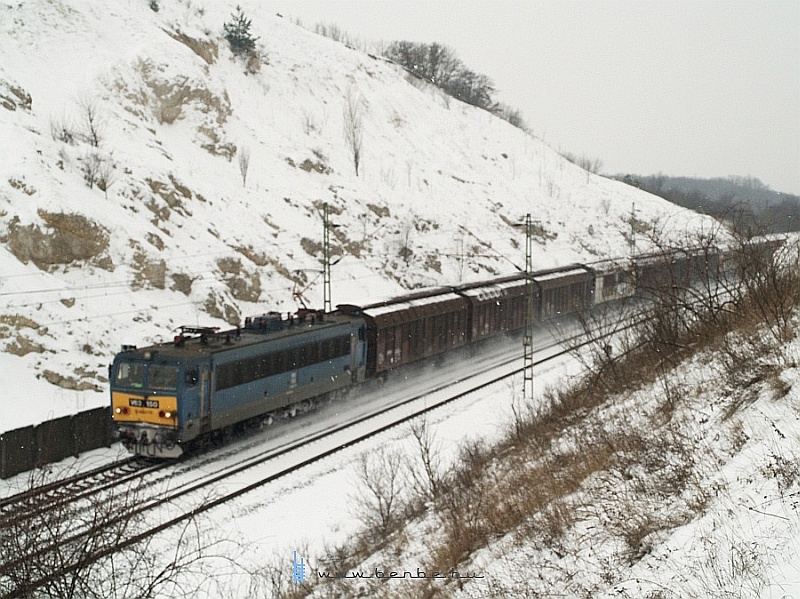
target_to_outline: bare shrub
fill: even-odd
[[[109,157],[103,160],[102,160],[96,176],[96,185],[107,195],[108,188],[117,181],[117,171],[115,162]]]
[[[416,441],[419,468],[410,459],[407,463],[408,476],[411,489],[419,496],[433,500],[439,495],[443,482],[443,477],[440,466],[440,445],[434,439],[427,418],[423,418],[412,421],[410,428],[411,433]]]
[[[591,378],[593,387],[605,390],[612,388],[621,368],[621,364],[638,346],[637,331],[628,328],[628,324],[637,318],[641,310],[632,302],[623,302],[612,305],[600,304],[590,311],[582,311],[575,314],[575,318],[583,332],[582,336],[570,337],[565,330],[561,336],[566,339],[566,344]]]
[[[85,154],[81,160],[81,170],[85,183],[91,190],[98,181],[103,162],[103,160],[98,152],[90,152]]]
[[[777,342],[789,341],[793,336],[791,324],[794,311],[800,304],[800,254],[797,243],[782,243],[776,242],[766,245],[747,241],[740,243],[736,256],[736,266],[737,274],[745,284],[748,303],[759,317],[768,324],[770,332]]]
[[[190,519],[179,532],[177,543],[170,546],[156,543],[153,536],[125,547],[125,541],[144,530],[144,516],[135,514],[135,509],[143,499],[145,482],[136,483],[88,497],[77,506],[63,499],[54,500],[40,495],[28,506],[29,514],[17,515],[3,521],[0,536],[0,593],[6,596],[45,597],[100,599],[137,597],[150,598],[158,596],[193,597],[201,586],[208,587],[210,562],[221,575],[220,559],[231,565],[236,553],[227,543],[211,539],[201,532],[197,519]],[[31,475],[31,489],[46,482],[42,474],[35,472]]]
[[[778,489],[782,496],[795,485],[800,478],[800,465],[797,459],[787,458],[783,455],[773,451],[769,454],[769,458],[767,462],[762,468],[763,474],[767,477],[775,479]]]
[[[301,119],[303,130],[306,135],[309,135],[313,132],[319,131],[319,126],[315,117],[309,110],[303,108]]]
[[[400,236],[398,254],[404,261],[406,265],[408,265],[412,256],[414,255],[410,240],[413,232],[416,228],[416,217],[410,213],[409,213],[402,222],[398,232]]]
[[[643,262],[635,273],[640,295],[620,311],[597,311],[580,316],[589,345],[580,351],[590,374],[569,388],[548,390],[535,412],[512,402],[512,422],[504,439],[491,448],[475,442],[464,445],[454,466],[444,473],[424,465],[435,463],[432,440],[422,423],[413,430],[423,465],[409,474],[411,497],[403,497],[407,505],[429,507],[437,527],[426,545],[434,566],[442,570],[463,564],[492,540],[514,532],[517,538],[560,552],[582,512],[596,519],[602,526],[581,527],[585,538],[608,540],[609,533],[621,551],[619,557],[632,563],[642,558],[667,530],[686,523],[709,504],[712,490],[703,483],[703,469],[717,467],[715,456],[699,446],[694,418],[678,408],[692,390],[686,378],[674,372],[674,367],[701,348],[730,346],[730,359],[748,378],[744,387],[760,382],[780,392],[786,387],[775,380],[777,360],[768,355],[769,336],[767,345],[740,343],[730,331],[753,330],[754,324],[781,322],[784,305],[773,295],[780,288],[791,298],[792,290],[777,286],[778,277],[754,278],[748,289],[744,267],[735,278],[731,265],[740,259],[766,269],[782,246],[745,246],[743,257],[737,258],[735,249],[725,255],[727,266],[716,261],[716,230],[694,239],[695,249],[688,261],[677,261],[668,244],[652,236],[657,245],[651,263]],[[759,556],[742,544],[731,543],[731,553],[711,559],[697,573],[708,581],[709,589],[726,591],[747,580],[748,573],[759,564]],[[658,401],[646,401],[641,414],[620,413],[610,404],[597,425],[598,409],[611,398],[625,397],[646,383],[653,384]],[[781,493],[792,492],[800,479],[795,459],[773,456],[763,467],[763,473],[774,477]],[[386,546],[373,538],[373,546],[361,545],[364,555]],[[748,298],[752,292],[764,293],[762,308]],[[788,278],[799,269],[792,265],[780,271]],[[738,444],[747,442],[740,430]],[[394,508],[408,516],[409,509]],[[603,334],[614,334],[612,343]]]
[[[522,393],[513,388],[509,389],[512,399],[510,407],[512,414],[512,419],[511,423],[513,434],[516,439],[522,441],[525,437],[525,430],[529,425],[535,413],[535,409],[531,403],[526,400]]]
[[[443,522],[444,539],[435,556],[435,561],[439,568],[448,569],[453,568],[486,542],[489,533],[484,511],[490,506],[487,484],[482,472],[491,457],[482,443],[478,441],[470,441],[461,446],[457,462],[460,466],[454,470],[448,478],[446,491],[441,494],[437,502],[437,506]]]
[[[343,122],[345,142],[353,161],[356,176],[359,176],[359,168],[362,157],[363,135],[363,105],[360,97],[350,88],[347,93],[344,100],[343,115]]]
[[[800,277],[796,262],[783,265],[769,245],[744,243],[719,251],[725,238],[720,228],[713,228],[684,240],[681,245],[691,250],[677,251],[653,228],[647,235],[648,244],[656,249],[650,255],[638,259],[630,278],[635,281],[639,301],[631,302],[622,310],[609,311],[605,306],[579,317],[589,347],[574,346],[575,353],[587,368],[595,384],[610,392],[616,392],[652,381],[688,355],[703,347],[728,344],[725,337],[732,329],[755,317],[757,322],[768,322],[777,340],[784,338],[789,330],[791,309],[800,303]],[[730,372],[749,357],[743,347],[730,345],[725,352]],[[604,338],[611,333],[616,340],[612,348]]]
[[[97,151],[88,151],[80,160],[80,171],[87,186],[91,189],[96,186],[107,195],[107,190],[117,181],[117,169],[114,160],[109,156],[103,156]]]
[[[362,454],[358,461],[359,488],[356,500],[356,512],[373,538],[385,540],[386,536],[395,530],[400,523],[401,507],[401,495],[404,489],[402,470],[403,454],[382,448],[372,454]]]
[[[241,147],[239,151],[238,160],[239,167],[240,173],[242,178],[243,186],[245,186],[249,167],[250,159],[250,152],[249,148],[245,147]]]
[[[76,134],[74,124],[66,118],[66,115],[59,118],[51,117],[50,124],[51,136],[56,141],[60,141],[74,146],[76,142]]]
[[[316,575],[309,575],[310,568],[307,562],[305,581],[294,581],[291,568],[286,565],[291,563],[287,556],[291,557],[293,550],[297,550],[298,555],[303,556],[304,561],[308,559],[309,553],[307,545],[279,552],[275,551],[269,557],[264,560],[263,565],[254,572],[249,578],[249,587],[246,596],[255,597],[269,597],[275,599],[299,599],[307,596],[312,592],[316,579]]]
[[[687,574],[702,593],[696,596],[709,597],[729,597],[735,599],[742,599],[761,596],[763,591],[769,582],[769,564],[764,552],[759,548],[759,544],[751,538],[745,538],[741,532],[725,527],[719,523],[714,523],[714,528],[721,528],[721,532],[716,532],[713,539],[706,537],[701,538],[705,548],[704,559],[696,563],[689,563]],[[721,536],[725,537],[724,541],[717,540]]]

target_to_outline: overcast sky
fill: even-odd
[[[666,174],[704,177],[746,175],[757,177],[774,189],[800,195],[800,0],[370,0],[270,0],[276,11],[289,18],[299,18],[308,29],[319,23],[335,23],[349,34],[363,40],[437,42],[450,46],[468,67],[493,79],[499,100],[521,111],[531,131],[558,150],[601,160],[603,173]]]

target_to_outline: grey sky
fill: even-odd
[[[269,4],[286,17],[301,19],[305,26],[335,23],[350,35],[366,40],[437,42],[451,46],[467,66],[494,79],[500,100],[520,110],[532,131],[558,150],[602,160],[603,172],[700,176],[752,175],[779,191],[800,194],[800,0],[395,0],[271,0]]]

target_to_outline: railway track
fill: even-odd
[[[455,381],[449,380],[418,394],[369,411],[359,416],[257,453],[251,456],[236,460],[212,472],[208,472],[177,488],[157,493],[146,499],[138,500],[131,510],[103,522],[101,526],[111,529],[132,518],[146,516],[150,523],[146,529],[94,551],[89,559],[97,560],[140,543],[157,534],[279,479],[428,412],[434,410],[521,372],[518,353],[512,357],[498,358],[484,365],[480,370]],[[33,582],[32,588],[43,586],[55,578],[74,572],[85,564],[85,558],[78,563],[66,564]],[[539,351],[542,356],[533,363],[539,365],[570,352],[555,344]],[[0,581],[21,564],[21,560],[11,560],[0,565]],[[85,531],[77,531],[72,535],[59,541],[59,545],[84,543]],[[27,559],[37,559],[55,550],[53,546],[42,546],[26,556]],[[215,495],[193,503],[190,499],[209,489],[216,489]],[[2,595],[1,599],[18,596],[17,590]],[[151,523],[157,514],[159,522]],[[253,470],[259,470],[254,478]]]
[[[123,459],[61,479],[47,483],[7,497],[0,499],[0,528],[8,526],[11,521],[17,522],[28,520],[57,505],[80,500],[102,492],[140,477],[144,474],[165,468],[169,464],[138,456],[130,456]]]

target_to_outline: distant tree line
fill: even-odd
[[[671,177],[660,174],[643,177],[627,174],[616,178],[626,183],[663,198],[675,204],[727,222],[740,234],[751,232],[779,232],[800,231],[800,196],[773,191],[757,178],[749,176],[744,177],[736,176],[725,178],[702,179],[683,177]]]
[[[584,154],[579,156],[570,152],[562,152],[561,154],[565,159],[591,173],[598,175],[603,164],[601,159],[596,158],[592,158]]]
[[[461,101],[489,111],[499,116],[518,128],[527,129],[524,120],[519,111],[494,100],[493,95],[496,91],[492,80],[485,75],[476,72],[466,67],[463,63],[449,47],[436,43],[418,43],[406,41],[396,41],[388,44],[383,51],[384,56],[399,64],[415,75],[439,88],[449,95]]]

